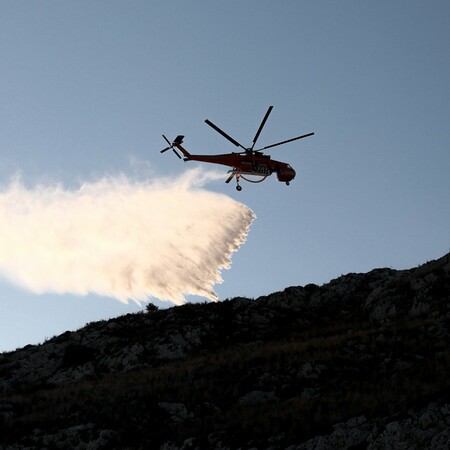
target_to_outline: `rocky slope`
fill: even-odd
[[[0,449],[72,449],[151,448],[174,449],[202,448],[311,449],[346,448],[449,448],[450,436],[449,356],[450,296],[450,254],[412,270],[376,269],[366,274],[347,274],[321,286],[292,287],[254,300],[238,298],[214,304],[194,304],[124,316],[108,321],[92,323],[75,332],[67,332],[44,343],[0,355]]]

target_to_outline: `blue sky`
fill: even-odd
[[[263,146],[314,130],[315,136],[273,149],[271,157],[291,163],[298,175],[288,188],[273,177],[258,185],[244,184],[241,193],[220,181],[211,182],[205,189],[229,195],[248,206],[257,214],[246,243],[234,256],[231,269],[222,273],[225,282],[215,288],[221,299],[241,295],[255,298],[294,285],[321,284],[348,272],[364,272],[376,267],[411,268],[450,251],[450,176],[450,89],[450,6],[448,2],[390,1],[282,1],[65,1],[38,1],[5,1],[0,3],[0,183],[4,188],[19,172],[25,185],[61,183],[70,190],[84,181],[94,181],[109,173],[141,178],[150,171],[153,176],[176,177],[199,163],[183,163],[168,153],[161,155],[162,133],[172,138],[184,133],[186,148],[195,153],[225,153],[236,148],[202,122],[207,117],[244,145],[250,143],[269,105],[275,106],[258,142]],[[46,294],[35,295],[0,279],[0,352],[36,342],[93,321],[139,310],[136,304],[125,305],[107,297]]]

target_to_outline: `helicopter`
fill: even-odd
[[[252,146],[247,148],[242,145],[209,120],[205,120],[206,125],[207,124],[237,147],[243,148],[243,151],[224,154],[206,155],[197,155],[191,154],[182,146],[184,135],[178,135],[171,144],[164,134],[162,136],[169,146],[159,152],[163,153],[171,149],[178,158],[183,159],[177,151],[178,150],[184,155],[183,161],[196,161],[224,165],[232,168],[227,172],[230,174],[225,182],[228,183],[234,178],[236,179],[236,189],[239,191],[243,190],[240,184],[240,178],[248,182],[258,183],[263,181],[273,173],[276,173],[278,181],[283,182],[288,186],[295,177],[296,173],[290,164],[272,159],[271,156],[263,154],[262,151],[294,141],[314,135],[314,131],[309,133],[260,148],[255,150],[255,145],[268,118],[274,106],[269,107],[254,137]],[[257,180],[246,178],[249,176],[255,176]]]

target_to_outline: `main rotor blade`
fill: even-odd
[[[272,109],[273,109],[273,106],[269,106],[268,110],[267,111],[253,140],[253,144],[251,148],[253,151],[253,149],[260,134],[264,126],[267,119],[270,114]]]
[[[231,142],[236,146],[239,147],[244,148],[242,149],[247,150],[243,146],[227,134],[214,124],[210,121],[207,119],[204,121],[216,131]]]
[[[314,132],[313,132],[303,135],[287,140],[270,145],[257,150],[254,151],[259,151],[267,149],[284,144],[300,139],[314,135]]]

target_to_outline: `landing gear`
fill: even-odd
[[[289,186],[290,184],[289,180],[288,182],[287,180],[286,185]]]
[[[238,173],[236,175],[236,180],[237,184],[236,186],[236,190],[240,192],[242,189],[242,188],[239,183],[241,175],[242,174]]]

